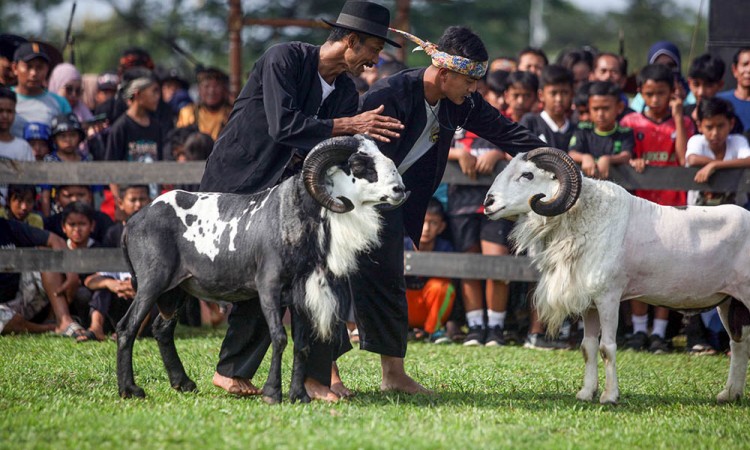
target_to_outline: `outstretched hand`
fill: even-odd
[[[389,143],[392,138],[400,138],[400,131],[404,129],[404,125],[397,119],[392,117],[381,115],[384,110],[384,106],[382,105],[377,108],[364,112],[352,117],[347,117],[334,119],[334,126],[333,135],[352,134],[364,134],[378,141]]]

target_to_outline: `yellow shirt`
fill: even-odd
[[[179,112],[176,127],[186,127],[195,124],[197,115],[198,119],[198,128],[200,132],[210,135],[216,141],[220,132],[227,123],[232,108],[227,105],[215,111],[212,111],[203,106],[199,106],[193,104],[183,107]]]

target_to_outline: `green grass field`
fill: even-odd
[[[747,399],[738,404],[718,406],[714,399],[726,381],[728,362],[727,356],[699,357],[684,354],[656,355],[628,352],[617,353],[622,401],[615,407],[579,402],[574,398],[582,379],[583,361],[578,351],[543,352],[514,347],[492,348],[468,348],[417,343],[409,346],[406,370],[437,393],[433,396],[411,396],[379,393],[379,357],[356,349],[339,360],[344,381],[359,394],[352,400],[333,404],[297,404],[265,405],[259,397],[241,399],[228,396],[210,384],[224,331],[191,331],[179,328],[177,346],[188,373],[198,383],[199,393],[185,395],[171,390],[154,340],[137,340],[134,352],[136,380],[147,392],[147,399],[121,400],[116,392],[115,342],[75,344],[73,340],[47,336],[7,336],[0,338],[0,448],[106,449],[111,448],[359,448],[460,449],[483,448],[750,448],[750,414]],[[291,350],[284,357],[285,389],[291,372]],[[267,359],[259,374],[262,383],[267,372]]]

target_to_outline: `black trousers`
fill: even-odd
[[[408,327],[408,309],[405,295],[403,239],[403,212],[400,208],[392,211],[383,212],[383,227],[381,231],[381,246],[359,256],[359,272],[350,278],[350,282],[357,324],[360,335],[360,348],[383,355],[403,358],[406,353],[406,342]],[[268,329],[258,301],[235,303],[228,319],[228,330],[221,349],[217,372],[226,377],[253,378],[265,355],[270,344]],[[330,386],[331,363],[351,348],[343,321],[332,342],[313,340],[306,375],[315,379],[325,385]]]

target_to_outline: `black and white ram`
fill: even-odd
[[[733,401],[743,395],[750,352],[750,241],[750,212],[734,205],[678,208],[666,207],[635,197],[616,184],[582,177],[579,169],[566,153],[552,148],[542,148],[516,156],[496,178],[485,198],[485,214],[491,219],[520,216],[512,235],[519,251],[528,250],[541,275],[534,298],[540,319],[548,323],[548,332],[555,332],[567,315],[583,317],[584,337],[581,346],[585,362],[584,383],[577,395],[580,400],[592,400],[598,388],[597,349],[605,362],[606,386],[600,397],[600,403],[617,403],[619,396],[615,357],[619,302],[632,299],[677,310],[694,312],[718,307],[721,319],[731,338],[731,362],[726,387],[716,396],[719,402]]]
[[[318,144],[305,159],[302,172],[265,191],[250,195],[172,191],[162,195],[128,221],[123,239],[123,248],[138,288],[133,304],[118,325],[117,373],[119,393],[124,397],[144,397],[145,393],[134,381],[132,358],[133,344],[140,325],[155,304],[159,310],[153,329],[172,387],[181,391],[193,391],[197,386],[186,374],[174,344],[175,313],[188,295],[214,301],[259,301],[269,328],[272,344],[272,362],[262,395],[268,403],[281,402],[281,357],[287,341],[281,315],[282,306],[291,306],[295,312],[294,364],[290,392],[291,400],[310,401],[304,387],[304,367],[309,337],[331,338],[339,313],[338,288],[346,276],[356,271],[358,254],[379,243],[380,216],[376,207],[390,208],[400,205],[407,197],[402,180],[393,162],[382,154],[372,140],[363,136],[331,138]],[[310,333],[299,333],[301,327]]]

